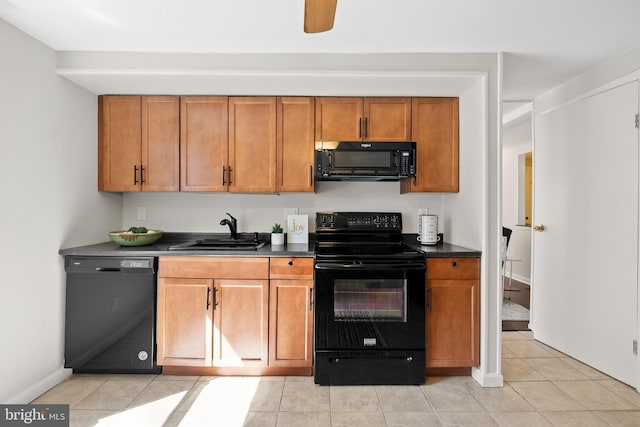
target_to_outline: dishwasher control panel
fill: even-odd
[[[122,259],[120,262],[120,266],[123,268],[149,268],[153,265],[151,265],[151,260],[147,259]]]

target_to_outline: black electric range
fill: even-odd
[[[316,215],[315,307],[315,383],[330,385],[369,384],[422,384],[425,378],[425,262],[424,255],[402,243],[402,217],[400,213],[377,212],[323,212]]]

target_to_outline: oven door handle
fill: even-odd
[[[425,264],[421,263],[395,264],[393,263],[385,264],[373,264],[367,263],[355,264],[347,263],[349,264],[341,263],[318,263],[314,266],[316,270],[336,270],[355,269],[378,270],[426,270]]]

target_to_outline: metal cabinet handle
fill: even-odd
[[[218,305],[217,296],[218,288],[216,287],[214,287],[213,298],[213,309],[215,310]]]
[[[228,168],[228,185],[231,185],[232,183],[232,169],[230,165]]]
[[[207,287],[206,308],[207,312],[210,306],[210,300],[211,288],[209,287]]]
[[[145,183],[144,176],[144,167],[145,166],[141,165],[140,170],[140,180],[141,184],[143,184]]]
[[[432,288],[429,288],[428,291],[428,300],[427,304],[429,312],[433,311],[432,310],[433,300],[432,292]]]
[[[456,267],[457,266],[457,262],[456,261],[452,261],[451,264],[452,267]]]
[[[309,311],[313,311],[313,288],[310,288],[309,297]]]
[[[314,166],[310,165],[309,170],[309,185],[312,186],[313,184],[313,167]]]
[[[225,177],[226,169],[224,165],[222,167],[222,186],[226,185],[225,184]]]
[[[364,130],[365,132],[364,137],[367,138],[368,138],[368,119],[366,116],[364,119]]]
[[[134,172],[133,170],[134,179],[133,184],[136,185],[137,185],[138,181],[137,180],[137,165],[134,165]]]
[[[363,123],[362,118],[359,118],[359,138],[362,138],[362,133],[363,135],[362,129],[362,125]]]
[[[293,262],[291,259],[288,263],[289,266],[293,266]]]

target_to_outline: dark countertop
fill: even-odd
[[[314,257],[314,244],[291,244],[278,247],[272,247],[269,243],[257,250],[215,250],[211,251],[203,250],[190,250],[168,251],[169,244],[156,242],[155,244],[135,247],[122,247],[112,241],[91,245],[60,249],[59,254],[67,256],[69,255],[82,256],[221,256],[276,257]]]
[[[163,234],[161,238],[153,244],[142,246],[121,246],[111,241],[90,245],[61,249],[58,253],[62,255],[87,256],[222,256],[226,257],[235,256],[262,257],[314,257],[314,241],[307,244],[286,244],[282,246],[270,246],[270,233],[260,233],[259,237],[269,243],[257,250],[168,250],[169,246],[193,240],[207,238],[226,238],[229,234],[205,233],[178,233],[168,232]],[[239,233],[239,238],[251,239],[255,233]]]
[[[482,253],[481,251],[464,247],[451,244],[445,242],[441,245],[430,246],[428,245],[421,245],[417,240],[417,234],[405,234],[403,237],[403,242],[410,247],[423,252],[427,258],[450,257],[480,257]]]
[[[272,247],[269,242],[263,247],[257,250],[216,250],[212,251],[200,250],[187,250],[169,251],[168,247],[175,244],[201,238],[213,238],[227,237],[228,235],[212,233],[174,233],[166,232],[155,244],[133,247],[123,247],[111,241],[90,245],[59,249],[59,254],[66,256],[197,256],[221,256],[225,257],[234,256],[257,257],[314,257],[314,242],[312,234],[308,244],[288,244]],[[426,257],[478,257],[482,255],[480,251],[446,243],[440,246],[431,246],[421,245],[416,241],[417,234],[406,234],[403,242],[414,249],[424,252]],[[269,233],[260,233],[260,237],[270,241]],[[251,237],[254,233],[239,233],[241,237]]]

